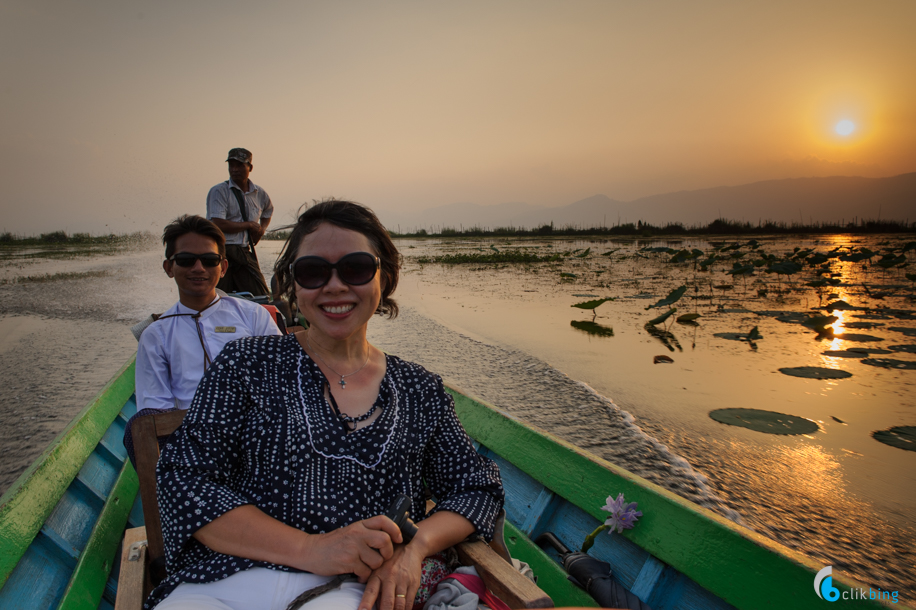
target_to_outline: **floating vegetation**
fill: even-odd
[[[534,253],[516,250],[512,251],[499,251],[493,248],[494,252],[445,254],[427,257],[420,257],[416,260],[422,264],[443,264],[447,265],[476,264],[519,263],[538,263],[558,261],[563,257],[558,254],[540,256]]]
[[[688,313],[677,317],[676,321],[681,324],[685,323],[693,322],[702,316],[697,313]]]
[[[839,310],[843,311],[852,310],[861,310],[866,308],[857,307],[850,304],[842,300],[838,300],[827,304],[824,308],[825,310],[830,311]]]
[[[614,296],[600,299],[577,303],[570,306],[573,307],[588,310],[594,310],[603,303],[615,300]]]
[[[580,321],[574,320],[569,324],[573,327],[590,335],[601,337],[613,337],[614,333],[613,328],[596,323],[592,321]]]
[[[867,354],[860,352],[849,350],[829,350],[823,352],[823,355],[830,357],[841,358],[865,358]]]
[[[861,363],[873,366],[898,370],[916,370],[916,361],[908,361],[886,358],[864,358]]]
[[[885,325],[883,323],[869,322],[847,322],[843,324],[846,328],[853,329],[869,330],[875,328],[880,327]]]
[[[889,327],[888,330],[898,332],[903,334],[907,336],[911,336],[916,337],[916,328],[900,327]]]
[[[897,352],[916,353],[916,345],[912,344],[908,344],[904,345],[892,345],[887,347],[889,351]]]
[[[809,419],[781,413],[756,409],[728,408],[715,410],[709,413],[710,418],[721,423],[745,428],[759,432],[782,435],[795,435],[810,434],[816,432],[819,428],[817,423]]]
[[[805,366],[801,367],[789,367],[777,369],[782,373],[790,376],[811,379],[843,379],[852,377],[852,374],[846,371],[821,367],[816,367]]]
[[[645,308],[646,310],[654,308],[672,305],[680,299],[685,293],[687,289],[687,285],[683,285],[671,291],[668,296]],[[653,324],[657,322],[649,322]]]
[[[875,342],[884,341],[884,338],[871,335],[855,333],[842,333],[844,334],[834,335],[834,338],[846,341],[861,342]]]
[[[897,426],[884,430],[876,431],[872,432],[872,437],[876,440],[884,444],[901,449],[912,451],[916,450],[916,426]]]
[[[753,344],[755,342],[762,339],[763,337],[757,326],[756,326],[747,333],[738,333],[730,332],[714,333],[713,336],[729,340],[741,341],[745,341]]]
[[[647,322],[645,326],[649,327],[661,324],[667,320],[670,316],[674,314],[677,310],[676,308],[672,308],[667,312]]]
[[[850,347],[848,351],[864,354],[888,354],[892,353],[889,349],[876,348]]]
[[[653,359],[653,364],[666,363],[674,363],[674,360],[670,357],[666,355],[656,355]]]

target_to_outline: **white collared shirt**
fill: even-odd
[[[239,209],[238,201],[231,188],[242,189],[232,181],[228,180],[218,184],[211,188],[207,195],[206,216],[209,219],[217,218],[237,222],[244,221]],[[268,218],[272,216],[273,206],[268,194],[250,180],[248,181],[249,189],[243,195],[246,205],[248,220],[257,222],[261,218]],[[242,245],[247,245],[248,241],[247,231],[225,234],[227,244]]]
[[[157,320],[144,330],[139,341],[135,372],[137,405],[138,409],[187,409],[205,371],[204,351],[195,325],[199,322],[209,357],[212,361],[229,341],[248,336],[279,335],[280,331],[267,310],[258,304],[232,297],[224,297],[203,312],[198,321],[186,315]],[[177,302],[163,316],[198,312]]]

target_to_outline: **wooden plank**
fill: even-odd
[[[157,495],[156,466],[159,456],[158,437],[171,435],[181,424],[186,412],[182,410],[168,412],[143,416],[133,420],[132,431],[145,524],[148,530],[149,558],[154,561],[164,556],[164,544],[161,532],[161,523]]]
[[[813,603],[812,581],[822,565],[803,555],[678,496],[563,440],[514,418],[509,414],[470,398],[454,390],[450,390],[455,399],[457,413],[469,435],[563,498],[601,521],[605,516],[600,510],[609,494],[624,493],[628,501],[638,502],[643,515],[637,527],[620,534],[663,562],[675,568],[714,596],[744,610],[778,608],[805,610]],[[834,578],[834,584],[843,592],[863,585],[850,580]],[[868,600],[847,600],[850,608],[875,608],[881,606]]]
[[[143,526],[126,530],[123,540],[117,596],[115,604],[115,610],[141,610],[144,599],[144,589],[146,570],[148,559],[148,546],[139,544],[147,539],[146,530]],[[131,546],[138,543],[138,552],[135,557],[131,559]]]
[[[555,606],[567,608],[574,607],[598,607],[597,602],[581,589],[571,584],[567,579],[567,574],[559,564],[547,555],[521,531],[510,522],[506,520],[505,527],[505,538],[507,546],[512,557],[529,564],[538,579],[538,587],[549,593]]]
[[[139,486],[135,471],[129,462],[125,462],[101,512],[84,550],[81,555],[59,606],[63,610],[93,610],[99,606],[127,520],[128,516]]]
[[[51,445],[20,477],[0,500],[0,586],[3,586],[45,521],[134,390],[134,359],[132,358],[100,393],[71,423]]]
[[[553,608],[553,603],[550,598],[530,580],[522,576],[513,566],[498,555],[484,542],[477,541],[475,542],[464,542],[455,546],[460,560],[466,565],[473,565],[489,590],[502,600],[511,608]]]

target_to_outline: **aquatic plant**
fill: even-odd
[[[615,300],[614,296],[605,298],[587,301],[582,302],[571,305],[573,307],[582,309],[587,310],[591,310],[593,313],[593,321],[597,314],[596,308],[606,302]]]
[[[654,308],[673,305],[676,302],[686,293],[687,285],[683,285],[671,291],[668,296],[645,308],[647,310]]]
[[[611,514],[602,525],[601,525],[585,538],[581,548],[582,552],[587,552],[593,545],[596,537],[603,531],[607,531],[611,533],[616,529],[617,533],[621,533],[625,529],[632,529],[638,519],[643,513],[637,510],[638,502],[633,502],[627,503],[622,492],[614,500],[612,496],[607,496],[606,505],[601,508]]]

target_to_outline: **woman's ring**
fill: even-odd
[[[406,598],[406,595],[404,594],[396,594],[396,597],[399,598]]]

